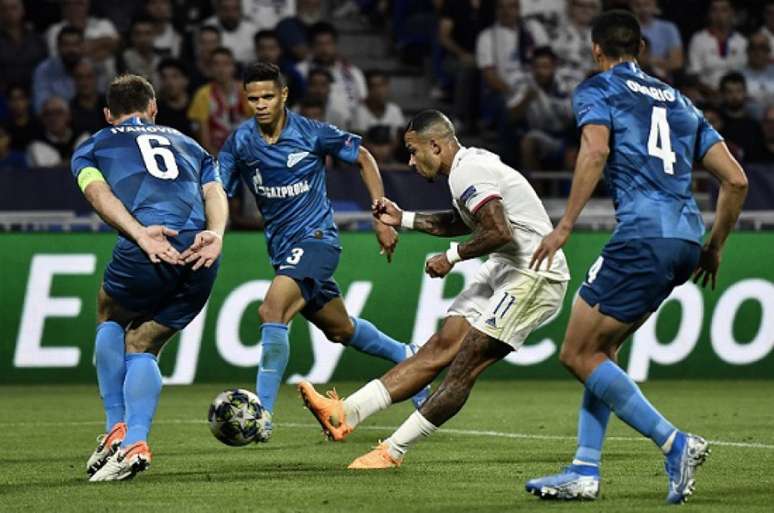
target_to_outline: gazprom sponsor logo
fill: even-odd
[[[256,193],[261,196],[272,199],[281,198],[291,198],[307,192],[311,189],[308,180],[304,180],[304,181],[282,186],[258,186],[256,189]]]

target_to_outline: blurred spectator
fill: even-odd
[[[768,38],[770,47],[774,49],[774,2],[768,0],[764,9],[764,25],[760,32]]]
[[[194,50],[193,64],[190,74],[190,86],[194,91],[209,82],[212,76],[210,67],[211,57],[214,50],[221,46],[221,32],[216,28],[209,25],[205,25],[196,31],[193,52]]]
[[[758,160],[763,151],[762,127],[749,113],[746,103],[747,97],[746,83],[743,75],[738,72],[731,72],[722,77],[720,84],[720,90],[722,103],[723,129],[721,133],[725,139],[732,141],[742,149],[742,157],[744,161]]]
[[[73,72],[76,94],[70,104],[73,130],[77,134],[87,133],[91,135],[106,126],[103,110],[105,103],[105,99],[97,90],[96,74],[90,61],[83,59],[75,67]]]
[[[34,72],[32,85],[33,89],[33,104],[35,112],[40,112],[45,101],[52,96],[57,96],[69,101],[75,96],[75,84],[72,74],[76,64],[83,58],[84,39],[82,31],[76,27],[67,26],[58,31],[57,38],[58,49],[57,53],[49,57],[38,65]]]
[[[260,29],[272,29],[284,18],[296,15],[296,0],[242,0],[243,13],[245,18],[251,21]]]
[[[531,76],[518,86],[511,110],[513,118],[524,123],[527,131],[521,142],[522,162],[526,170],[532,171],[540,169],[563,169],[565,145],[563,138],[573,125],[573,114],[570,97],[573,86],[569,82],[562,83],[557,77],[558,59],[549,47],[539,47],[534,53],[531,67],[532,71]]]
[[[223,46],[213,51],[211,58],[212,79],[210,83],[200,88],[195,94],[188,111],[188,116],[192,124],[197,139],[204,148],[213,155],[216,155],[230,133],[243,121],[252,114],[252,110],[245,97],[241,82],[235,81],[236,64],[232,52]]]
[[[121,53],[122,71],[142,76],[149,80],[154,87],[158,87],[158,83],[157,67],[162,58],[154,52],[154,25],[152,19],[145,17],[135,19],[132,23],[129,37],[130,45]]]
[[[61,9],[63,21],[53,25],[45,32],[50,55],[55,55],[58,51],[58,35],[63,26],[71,26],[81,30],[84,40],[83,54],[92,60],[97,72],[100,91],[105,91],[107,84],[116,74],[115,60],[114,55],[120,42],[120,37],[113,23],[106,19],[89,16],[90,0],[62,0]]]
[[[748,96],[756,102],[759,111],[769,104],[774,104],[774,64],[770,62],[771,52],[771,48],[769,40],[763,33],[758,33],[750,36],[748,43],[747,50],[748,60],[747,65],[742,71],[746,80]],[[759,112],[760,116],[764,113]]]
[[[762,124],[763,130],[764,142],[763,151],[752,160],[759,162],[771,164],[774,163],[774,106],[769,106],[764,111]]]
[[[91,13],[95,16],[109,20],[120,34],[125,34],[129,31],[131,22],[144,11],[146,0],[123,0],[119,1],[99,0],[93,3]]]
[[[26,23],[24,6],[21,0],[0,0],[0,67],[3,71],[0,80],[0,85],[13,83],[24,84],[30,84],[35,67],[47,57],[47,48],[43,39]]]
[[[355,109],[350,126],[351,130],[363,135],[374,126],[388,126],[392,146],[397,145],[397,133],[405,128],[406,121],[401,109],[396,103],[388,101],[389,95],[389,78],[385,72],[378,70],[370,70],[365,73],[368,89],[368,94],[363,102]]]
[[[520,0],[520,8],[522,19],[526,22],[533,22],[539,23],[550,39],[556,38],[561,25],[566,22],[567,0]]]
[[[189,78],[183,63],[176,59],[168,58],[161,61],[157,69],[160,85],[157,92],[157,102],[158,112],[156,118],[156,124],[172,127],[187,135],[193,135],[190,122],[188,118],[188,110],[190,97],[188,92]]]
[[[661,13],[656,0],[632,0],[631,6],[640,23],[643,36],[647,38],[649,42],[650,64],[657,77],[670,81],[673,74],[681,70],[684,65],[684,52],[682,40],[677,27],[674,23],[655,17]]]
[[[152,20],[153,24],[154,39],[153,44],[154,51],[161,56],[166,56],[179,57],[181,52],[182,38],[172,23],[172,4],[171,0],[148,0],[145,7],[147,16]]]
[[[704,87],[701,84],[698,77],[693,74],[678,74],[675,79],[674,87],[691,100],[696,105],[703,105],[707,102],[703,92]]]
[[[21,152],[25,152],[28,145],[31,141],[39,137],[42,133],[42,128],[36,117],[32,116],[29,93],[25,86],[18,84],[12,84],[6,92],[9,116],[5,123],[11,138],[11,148]]]
[[[259,28],[251,21],[244,18],[242,11],[242,0],[214,0],[215,15],[205,20],[203,24],[215,26],[221,32],[221,45],[231,50],[236,61],[242,64],[250,62],[254,58],[253,37]]]
[[[481,31],[494,22],[495,0],[446,0],[441,9],[438,30],[438,41],[444,52],[442,67],[443,71],[453,81],[453,110],[458,131],[474,128],[478,117],[480,96],[480,77],[475,55],[477,38]]]
[[[27,161],[30,167],[47,167],[68,165],[75,147],[87,138],[88,134],[76,134],[71,126],[71,113],[67,102],[62,98],[54,96],[49,98],[44,102],[41,113],[44,129],[41,137],[32,141],[27,148]]]
[[[356,108],[365,97],[367,93],[365,78],[361,70],[339,55],[337,47],[338,32],[331,24],[324,22],[316,23],[310,30],[311,50],[311,57],[298,64],[297,68],[302,76],[307,76],[311,68],[323,68],[330,72],[332,79],[330,95],[335,102],[342,101],[348,112],[347,116],[348,120]]]
[[[394,156],[395,144],[395,140],[394,132],[390,126],[382,125],[373,125],[365,133],[363,144],[371,153],[380,167],[396,163]]]
[[[16,150],[11,147],[11,137],[8,130],[4,125],[0,125],[0,172],[11,170],[22,170],[27,168],[26,160],[23,152]]]
[[[520,20],[519,0],[498,0],[497,20],[493,26],[486,29],[479,34],[476,51],[478,65],[482,72],[484,82],[491,93],[491,107],[497,115],[498,151],[504,162],[512,166],[518,166],[518,159],[515,142],[519,139],[519,127],[515,125],[510,115],[509,110],[519,98],[517,92],[517,86],[528,76],[528,65],[535,47],[547,45],[547,36],[541,26],[536,22],[525,23]]]
[[[391,21],[390,34],[394,48],[399,54],[401,62],[407,65],[418,67],[423,66],[425,57],[430,53],[436,33],[436,11],[433,0],[393,0],[388,4],[391,11]],[[372,6],[368,6],[368,0],[361,0],[362,5],[367,9],[373,9],[376,21],[381,22],[386,12],[380,16],[379,11],[386,11],[388,7],[378,8],[379,2],[374,1]]]
[[[600,0],[567,0],[567,13],[563,23],[556,30],[556,35],[551,38],[550,44],[554,52],[559,58],[559,63],[564,75],[573,74],[576,84],[580,83],[595,67],[591,46],[591,24],[593,19],[601,10]]]
[[[280,21],[275,28],[279,38],[284,54],[295,62],[299,62],[304,60],[308,57],[309,45],[309,30],[315,24],[323,20],[322,0],[297,0],[296,16],[287,17]]]
[[[280,69],[286,81],[289,91],[287,105],[290,107],[294,106],[300,98],[304,97],[304,82],[303,78],[294,65],[287,60],[283,58],[282,51],[277,34],[272,30],[261,30],[255,34],[254,40],[255,46],[255,55],[257,60],[277,65]]]
[[[734,30],[734,13],[733,8],[729,0],[710,0],[708,23],[707,27],[694,35],[691,40],[689,50],[689,67],[688,71],[697,75],[703,84],[712,90],[717,90],[721,77],[730,71],[741,69],[746,64],[746,51],[747,41],[743,36]]]
[[[311,97],[306,97],[299,102],[297,112],[302,116],[319,121],[324,122],[325,120],[325,104],[319,99]]]
[[[482,71],[485,84],[493,91],[504,96],[511,96],[516,85],[525,78],[532,53],[536,47],[543,46],[548,43],[547,35],[540,25],[534,22],[527,24],[520,20],[519,0],[498,0],[497,19],[494,25],[484,30],[479,34],[476,47],[477,64]]]
[[[213,4],[213,0],[172,0],[173,25],[183,31],[191,31],[195,30],[201,26],[203,21],[214,13]]]
[[[335,96],[331,94],[332,82],[333,78],[331,74],[327,69],[319,68],[313,68],[309,73],[307,77],[306,98],[321,103],[324,107],[323,119],[327,122],[335,126],[348,129],[352,113],[348,108],[348,106],[341,96]]]

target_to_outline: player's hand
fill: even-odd
[[[372,213],[377,220],[386,225],[396,227],[401,225],[403,213],[402,209],[394,202],[385,197],[379,199],[374,201],[372,205]]]
[[[441,253],[432,257],[426,262],[425,271],[431,278],[442,278],[450,272],[453,266],[449,261],[445,253]]]
[[[547,259],[547,264],[545,270],[549,270],[553,262],[554,255],[565,244],[569,237],[570,231],[558,225],[551,233],[544,237],[538,247],[533,254],[529,268],[538,271],[543,261]]]
[[[180,253],[176,250],[168,240],[167,237],[174,237],[178,235],[178,232],[169,228],[159,225],[152,225],[143,228],[140,234],[135,238],[137,243],[153,263],[159,263],[163,261],[173,265],[179,265],[183,263]]]
[[[222,237],[214,231],[206,230],[207,231],[198,232],[192,245],[184,251],[181,257],[186,264],[193,263],[192,270],[197,270],[202,267],[209,268],[212,266],[220,255],[222,250]]]
[[[397,231],[392,227],[382,223],[377,220],[374,223],[374,228],[380,247],[380,254],[386,256],[388,263],[391,263],[392,256],[397,246],[399,237]]]
[[[720,251],[716,248],[712,248],[708,246],[704,246],[702,249],[698,265],[693,274],[693,282],[697,283],[702,279],[701,287],[704,289],[711,278],[711,287],[713,291],[716,286],[716,277],[720,262]]]

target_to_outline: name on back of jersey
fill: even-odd
[[[657,101],[663,101],[674,102],[676,98],[673,92],[667,89],[660,89],[656,87],[643,85],[633,80],[627,80],[626,85],[631,91],[648,96]]]
[[[179,134],[178,130],[168,127],[152,125],[138,125],[134,126],[126,125],[121,125],[117,126],[114,126],[110,128],[111,133],[115,134],[120,133],[143,132],[154,133],[162,133]]]

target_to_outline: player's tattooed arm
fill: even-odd
[[[452,210],[433,213],[417,213],[414,222],[414,229],[433,235],[443,237],[452,237],[472,233],[456,211]]]
[[[511,225],[507,219],[502,202],[498,199],[492,199],[479,208],[475,215],[476,225],[471,238],[458,246],[458,252],[461,259],[468,259],[486,255],[513,241],[513,235]]]

